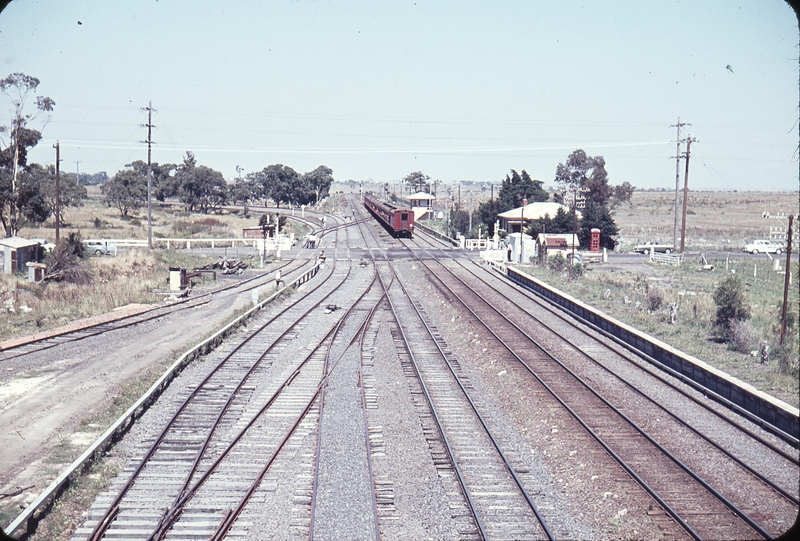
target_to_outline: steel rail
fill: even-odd
[[[406,350],[413,362],[412,365],[425,395],[428,404],[432,415],[435,421],[451,463],[456,473],[465,498],[478,527],[481,537],[485,541],[489,539],[489,536],[477,510],[477,506],[468,487],[460,467],[456,460],[454,451],[444,430],[444,426],[438,412],[433,404],[433,400],[427,385],[418,369],[408,338],[401,324],[393,302],[387,294],[387,300],[404,343]],[[384,285],[384,289],[388,292],[388,288]],[[382,276],[380,281],[384,284]],[[394,271],[392,271],[394,281]]]
[[[507,318],[495,307],[475,291],[470,290],[490,308],[558,365],[615,413],[675,464],[684,471],[724,505],[733,511],[742,520],[766,539],[772,539],[771,535],[729,500],[712,487],[702,478],[665,448],[651,436],[575,373],[535,339],[531,337]],[[437,277],[440,283],[452,293],[459,301],[488,332],[535,377],[586,429],[591,431],[598,442],[602,441],[574,411],[543,381],[513,349],[488,326],[460,296]],[[700,536],[677,514],[672,516],[694,536]],[[642,484],[650,493],[651,487],[641,479]],[[641,478],[625,465],[626,470],[636,476],[637,480]],[[655,496],[655,490],[650,494],[662,501],[660,497]],[[434,275],[433,271],[426,264],[422,263]],[[623,465],[624,461],[619,464]]]
[[[369,426],[367,412],[367,404],[363,373],[364,351],[366,332],[371,324],[375,313],[378,307],[386,295],[385,291],[380,299],[370,311],[366,319],[364,328],[359,341],[359,366],[358,371],[360,383],[362,411],[363,415],[363,422],[365,438],[366,453],[370,483],[373,488],[371,492],[375,539],[376,541],[380,540],[380,532],[377,500],[375,478],[372,460],[371,446],[369,436]]]
[[[800,500],[759,473],[709,437],[701,432],[686,421],[619,375],[589,355],[580,348],[575,348],[580,355],[611,375],[617,380],[632,391],[658,408],[673,419],[724,454],[743,468],[796,505],[800,505]],[[766,446],[777,454],[796,465],[800,464],[797,459],[738,424],[684,391],[658,374],[643,369],[643,371],[669,386],[733,427],[742,431],[745,435]],[[524,310],[525,315],[558,336],[560,334],[554,328],[530,311]],[[573,322],[554,312],[554,314],[586,336],[596,341],[604,347],[607,346]],[[455,262],[478,280],[490,287],[489,283],[459,262]],[[509,302],[513,302],[512,299],[499,290],[492,288],[496,293]],[[641,368],[638,364],[620,354],[622,358]]]
[[[279,446],[274,452],[237,506],[228,511],[210,540],[215,541],[222,539],[227,533],[248,502],[282,449],[308,412],[315,399],[319,396],[320,406],[320,418],[319,425],[321,429],[321,422],[324,405],[323,400],[324,390],[327,385],[327,380],[346,352],[365,331],[370,317],[360,326],[341,355],[333,363],[329,370],[328,368],[330,352],[330,346],[326,351],[322,379],[318,385],[316,393],[308,403],[305,409],[285,436]],[[373,278],[373,282],[354,303],[350,310],[345,313],[331,332],[333,337],[330,342],[334,341],[345,321],[355,311],[355,307],[363,298],[373,286],[376,278]],[[312,494],[311,523],[309,538],[313,539],[314,496]],[[321,436],[318,436],[317,453],[317,464],[316,469],[318,469],[319,448]],[[381,302],[382,297],[376,303],[370,313],[374,312],[375,307]],[[319,427],[317,433],[321,433]]]
[[[319,399],[320,403],[320,412],[318,424],[318,434],[314,467],[314,475],[312,485],[312,491],[310,517],[309,540],[313,541],[314,537],[314,528],[316,508],[319,468],[322,444],[322,431],[324,407],[325,391],[327,387],[327,381],[330,375],[347,352],[359,338],[363,336],[367,328],[372,313],[374,313],[376,307],[382,302],[383,297],[382,295],[371,309],[367,319],[361,324],[351,340],[329,369],[327,356],[324,371],[324,375],[320,386],[321,390]],[[355,307],[373,286],[378,278],[377,271],[370,286],[360,298],[354,303],[346,315],[349,316],[355,311]],[[369,458],[369,448],[367,439],[367,458],[371,476],[371,462]],[[373,502],[374,500],[374,483],[373,485]],[[377,514],[376,517],[375,515],[377,529]],[[344,322],[345,317],[340,321]]]
[[[194,302],[236,288],[253,281],[263,279],[270,280],[267,276],[273,269],[258,276],[205,293],[192,298],[179,301],[169,306],[156,306],[142,312],[125,316],[108,321],[84,326],[79,328],[61,332],[8,347],[0,349],[0,355],[35,344],[39,344],[56,339],[73,335],[74,337],[59,341],[15,354],[0,358],[0,362],[3,362],[69,343],[75,342],[109,332],[133,326],[164,317],[180,311],[194,308],[209,303],[208,299],[201,302]],[[261,286],[253,286],[240,291],[244,292]],[[306,263],[289,272],[299,271]],[[288,261],[286,265],[275,267],[280,269],[292,263]],[[85,334],[78,334],[88,330],[96,330]],[[154,311],[163,311],[163,313],[149,314]],[[121,324],[116,323],[131,320]],[[142,317],[144,313],[150,315]]]
[[[174,502],[148,539],[148,540],[159,540],[163,538],[172,526],[178,519],[183,508],[192,496],[218,466],[233,447],[256,420],[277,398],[281,391],[288,387],[302,368],[327,339],[333,341],[341,328],[344,322],[353,312],[357,303],[367,294],[371,286],[365,290],[348,311],[343,314],[335,326],[323,339],[321,344],[301,362],[297,369],[289,377],[268,402],[242,430],[238,436],[228,445],[218,458],[191,488],[187,488],[192,476],[196,472],[198,465],[215,429],[219,424],[223,416],[223,411],[219,414],[210,432],[207,436],[202,448],[198,452],[192,467],[192,471],[188,474],[181,490]],[[246,504],[252,492],[247,496],[229,518],[229,525],[233,522]],[[224,409],[226,410],[235,395],[242,386],[244,381],[232,393]],[[301,317],[305,316],[313,309],[319,306],[334,291],[332,291]],[[325,362],[325,367],[327,367],[330,351],[330,345],[326,351]],[[222,528],[219,535],[223,535],[227,528]],[[258,362],[265,357],[266,352],[260,357]],[[291,431],[283,442],[288,441]],[[287,332],[298,324],[294,323]],[[302,418],[297,421],[295,428],[302,419]],[[341,286],[341,282],[334,290]],[[336,367],[337,360],[332,369]],[[327,375],[322,381],[326,381]],[[261,476],[265,475],[266,469]]]
[[[719,403],[768,432],[781,439],[793,447],[800,449],[800,439],[795,435],[786,432],[764,419],[757,416],[711,389],[695,381],[634,346],[575,314],[535,291],[529,290],[533,294],[580,321],[588,327],[648,362],[660,370],[672,376],[707,397]]]
[[[456,373],[440,344],[436,339],[432,330],[411,297],[402,282],[398,280],[398,284],[408,298],[433,341],[440,354],[445,361],[450,371],[458,385],[495,448],[504,463],[507,470],[514,480],[523,496],[539,522],[547,537],[551,541],[555,540],[555,536],[553,535],[535,503],[528,493],[521,480],[511,464],[478,408],[470,396],[467,390]]]
[[[34,532],[39,519],[35,514],[44,508],[48,508],[74,477],[100,453],[111,446],[122,433],[129,429],[135,419],[141,415],[185,365],[205,351],[212,349],[231,331],[277,297],[280,292],[276,292],[229,323],[221,329],[188,350],[175,361],[155,383],[119,418],[36,498],[23,511],[5,530],[8,535],[15,533],[23,524],[27,524],[26,537]],[[287,287],[297,287],[315,275],[319,267],[318,264],[287,285]]]
[[[417,380],[420,384],[430,411],[442,440],[443,445],[455,472],[458,483],[477,527],[481,538],[485,541],[489,539],[486,529],[477,510],[477,506],[468,487],[462,471],[455,457],[454,451],[444,430],[444,426],[437,410],[433,405],[433,400],[428,387],[418,369],[416,362],[412,362],[412,366],[415,372]],[[390,277],[391,281],[387,284],[376,265],[376,272],[383,288],[386,299],[410,358],[414,359],[407,336],[400,323],[400,319],[394,306],[388,294],[389,289],[398,279],[396,274],[389,264]],[[365,240],[369,236],[378,244],[378,239],[371,227],[367,227],[368,235],[363,235],[364,220],[359,220],[358,226]],[[367,248],[374,265],[378,261],[375,257],[372,247],[367,244]],[[361,209],[357,208],[360,216]],[[388,266],[388,257],[385,261]]]
[[[278,398],[283,391],[290,386],[305,365],[312,357],[316,353],[316,349],[310,352],[307,356],[290,375],[286,378],[284,382],[254,415],[251,419],[237,434],[202,475],[198,479],[181,497],[173,507],[157,530],[149,536],[148,540],[161,540],[180,517],[185,506],[193,497],[211,475],[256,422]],[[283,440],[284,445],[303,418],[302,414]],[[315,393],[309,402],[304,411],[308,411],[319,393],[321,386],[321,382]],[[332,336],[338,328],[338,324],[328,332],[319,347]],[[276,451],[269,463],[278,455]],[[252,491],[248,491],[248,495],[252,495]]]
[[[299,300],[286,306],[279,312],[269,319],[238,345],[223,359],[216,366],[194,389],[177,410],[143,457],[139,465],[133,471],[128,481],[122,488],[105,514],[109,515],[115,506],[119,505],[124,497],[133,485],[134,480],[138,477],[148,461],[153,455],[166,437],[169,430],[189,405],[207,384],[226,364],[235,354],[277,319],[299,303]],[[89,537],[89,541],[96,541],[102,538],[111,521],[106,521],[104,515]],[[236,389],[241,388],[252,373],[264,358],[265,353],[256,360],[240,382]],[[318,304],[311,307],[298,318],[299,319],[275,340],[278,341],[292,330],[298,323],[300,318],[305,316],[318,306]],[[344,283],[344,279],[339,285],[323,297],[323,301]],[[220,413],[220,419],[231,403],[230,398]],[[204,442],[203,449],[208,445],[213,429]],[[310,293],[320,288],[324,283],[323,281],[307,293]],[[196,465],[199,461],[199,457],[202,453],[195,460]],[[104,528],[100,528],[102,524],[106,524]]]

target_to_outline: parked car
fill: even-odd
[[[102,255],[112,253],[116,253],[117,249],[117,246],[115,242],[101,239],[89,239],[83,241],[84,248],[86,252],[96,255]]]
[[[770,253],[781,254],[783,250],[783,244],[769,240],[759,239],[760,240],[755,240],[751,243],[744,245],[743,251],[753,254],[758,253]]]
[[[642,244],[638,245],[634,248],[634,252],[639,253],[650,253],[651,249],[657,253],[664,253],[669,254],[675,249],[672,245],[663,244],[656,242],[649,241]]]

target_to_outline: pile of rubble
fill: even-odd
[[[218,270],[222,271],[222,274],[241,274],[244,270],[248,268],[248,264],[238,259],[228,259],[221,257],[218,261],[204,265],[195,269],[196,271],[205,270]]]

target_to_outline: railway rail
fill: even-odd
[[[512,320],[495,307],[498,301],[491,302],[478,294],[476,283],[467,284],[444,265],[433,271],[435,263],[419,260],[438,280],[446,295],[454,296],[494,338],[504,348],[526,368],[529,372],[615,459],[694,538],[732,538],[737,536],[770,538],[770,534],[729,499],[721,494],[683,462],[670,452],[578,375],[521,327],[519,320]],[[741,524],[730,523],[723,528],[719,517],[734,513]],[[773,491],[777,487],[751,469],[744,469]],[[780,491],[787,504],[796,508],[798,499],[785,491]],[[509,297],[502,299],[504,311],[513,309]],[[524,344],[529,344],[545,355],[531,355],[532,349]],[[696,512],[701,509],[706,510],[702,515]],[[703,494],[712,494],[711,500]],[[709,512],[714,518],[707,519]]]
[[[313,347],[313,351],[295,366],[283,366],[282,370],[289,373],[276,390],[274,380],[265,376],[274,373],[273,364],[286,361],[285,356],[277,354],[296,338],[306,317],[321,306],[345,281],[349,271],[334,278],[337,283],[322,294],[314,293],[322,284],[263,324],[219,363],[216,367],[184,402],[145,455],[129,480],[96,524],[89,539],[100,539],[115,530],[129,531],[131,524],[141,525],[143,512],[151,522],[156,509],[163,508],[166,495],[168,512],[148,529],[138,530],[152,539],[160,539],[184,516],[190,517],[202,514],[214,492],[221,489],[224,494],[233,489],[229,479],[245,472],[252,473],[252,456],[246,456],[251,464],[221,465],[236,443],[244,439],[243,447],[275,446],[276,435],[250,437],[248,430],[274,404],[277,409],[302,406],[302,415],[295,410],[296,426],[308,412],[316,398],[326,352],[337,324]],[[252,410],[251,401],[263,402],[263,407],[255,413],[250,412],[250,422],[230,439],[230,427],[242,424],[241,418],[247,409]],[[157,498],[144,511],[136,512],[138,504],[133,505],[128,515],[118,512],[128,500],[136,501],[143,498]],[[277,335],[275,322],[279,315],[291,322]],[[224,521],[212,524],[226,530],[238,513],[234,512]],[[202,502],[199,512],[187,506],[196,496]],[[174,478],[175,469],[185,470],[177,487]],[[207,463],[212,456],[217,458],[212,464],[198,471],[202,463]],[[138,481],[140,475],[147,471],[152,480]],[[203,486],[215,471],[219,472],[204,490]],[[299,389],[303,398],[286,396]],[[235,508],[241,510],[246,503],[246,498]],[[285,424],[279,423],[281,433],[286,431]],[[189,528],[198,527],[189,519]],[[165,485],[173,488],[168,492],[163,489]]]
[[[77,328],[49,334],[40,338],[36,338],[5,347],[0,349],[0,363],[12,359],[60,346],[66,343],[78,341],[113,331],[153,321],[179,311],[190,310],[208,303],[211,297],[227,294],[240,294],[257,288],[273,281],[273,272],[280,269],[285,276],[300,270],[312,263],[309,259],[302,262],[288,261],[256,276],[227,285],[186,299],[180,300],[168,306],[159,306],[151,308],[145,311],[101,323],[87,325]]]
[[[284,532],[287,537],[323,540],[339,538],[395,539],[411,507],[395,494],[408,495],[409,471],[387,477],[387,456],[395,456],[384,436],[407,438],[396,426],[383,426],[386,404],[407,391],[415,416],[410,424],[426,444],[427,460],[448,513],[425,519],[447,522],[453,529],[448,540],[549,539],[587,536],[559,507],[559,497],[541,484],[549,475],[530,454],[566,440],[588,455],[648,511],[646,515],[663,536],[694,539],[769,538],[781,532],[755,499],[780,502],[782,517],[798,507],[797,492],[786,479],[771,479],[752,458],[764,453],[796,472],[797,450],[712,406],[706,409],[702,397],[650,369],[627,351],[608,351],[609,342],[590,335],[564,315],[538,304],[538,299],[471,262],[440,261],[450,245],[421,233],[414,241],[389,238],[353,203],[352,219],[318,230],[329,257],[318,282],[248,330],[239,343],[222,346],[199,386],[187,381],[164,426],[142,427],[148,443],[127,474],[93,505],[88,521],[74,539],[243,538],[255,532]],[[450,342],[450,317],[469,331],[517,385],[503,388],[472,364],[476,354]],[[560,424],[543,442],[534,435],[532,420],[498,404],[527,400]],[[373,359],[397,358],[405,389],[377,384],[382,368]],[[755,437],[758,451],[740,456],[731,441],[749,441]],[[723,469],[707,471],[692,453],[708,457],[707,462],[727,461]],[[733,436],[705,435],[705,424],[717,423]],[[391,333],[392,351],[377,352],[380,334]],[[737,477],[728,487],[711,478],[716,470]],[[685,401],[693,409],[671,412],[670,401]],[[446,306],[454,314],[444,321],[440,306]]]

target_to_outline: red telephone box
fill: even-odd
[[[592,252],[600,252],[600,230],[596,228],[591,229],[590,250]]]

